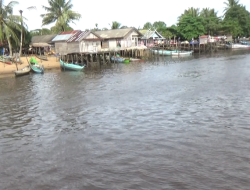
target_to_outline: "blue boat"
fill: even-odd
[[[43,65],[39,65],[37,61],[34,57],[31,57],[29,61],[29,65],[31,69],[34,73],[43,74],[44,73],[44,69]]]
[[[60,58],[60,63],[61,67],[63,70],[78,71],[82,71],[83,70],[85,66],[82,66],[70,63],[67,63],[63,62]]]

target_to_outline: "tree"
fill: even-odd
[[[217,16],[217,12],[213,9],[207,8],[203,8],[200,13],[200,16],[203,17],[204,21],[205,21],[204,24],[205,32],[206,30],[207,34],[209,34],[213,35],[219,30],[220,26],[221,19]]]
[[[239,0],[226,0],[228,1],[223,3],[227,6],[225,7],[223,13],[224,11],[224,16],[227,12],[227,11],[234,7],[239,5]]]
[[[15,42],[13,43],[19,44],[19,39],[17,36],[17,31],[21,31],[21,25],[19,24],[21,21],[21,20],[20,16],[16,15],[13,15],[13,7],[19,3],[16,1],[12,1],[10,2],[6,5],[3,4],[3,0],[0,0],[0,40],[3,41],[4,41],[6,38],[8,43],[10,56],[12,56],[12,44],[11,39]]]
[[[148,22],[144,24],[143,29],[148,29],[146,30],[151,29],[153,28],[153,25],[149,22]]]
[[[178,21],[180,21],[183,17],[188,16],[195,17],[199,17],[200,15],[199,8],[196,8],[192,7],[190,8],[189,8],[186,10],[184,12],[179,18],[178,16]]]
[[[19,10],[20,15],[21,19],[21,30],[20,45],[20,49],[19,54],[20,58],[22,54],[23,38],[23,29],[24,31],[23,24],[23,15],[22,17],[23,10]],[[29,7],[27,8],[28,10],[35,9],[37,8],[34,6]]]
[[[49,6],[50,7],[43,6],[43,7],[47,13],[46,14],[42,14],[41,17],[43,18],[42,22],[42,26],[48,25],[54,23],[55,23],[56,30],[61,31],[65,31],[67,27],[69,27],[70,22],[71,23],[74,23],[74,21],[78,20],[81,18],[81,14],[74,12],[76,11],[71,10],[73,6],[71,2],[71,0],[68,0],[66,3],[66,0],[48,0]]]
[[[111,25],[109,24],[111,27],[111,29],[119,29],[121,27],[121,23],[117,22],[118,21],[113,21]]]
[[[53,34],[53,33],[50,29],[44,28],[40,29],[38,29],[32,30],[30,32],[31,36],[46,35]]]
[[[200,35],[204,34],[205,32],[204,23],[204,19],[201,17],[194,17],[190,15],[189,15],[182,17],[178,24],[178,33],[186,39],[191,40],[192,38],[196,38]]]

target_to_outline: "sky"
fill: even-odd
[[[202,0],[157,0],[153,1],[137,0],[124,0],[126,1],[110,0],[72,0],[73,10],[81,14],[82,18],[74,23],[69,25],[76,30],[83,30],[95,28],[96,22],[101,30],[103,27],[110,28],[110,24],[114,21],[120,22],[122,26],[134,27],[139,28],[143,28],[143,25],[147,22],[163,21],[169,26],[176,24],[178,18],[184,11],[190,7],[199,8],[214,8],[218,12],[218,16],[222,16],[225,5],[222,3],[227,0],[210,0],[206,1]],[[48,0],[15,0],[20,3],[14,7],[14,14],[19,14],[18,10],[23,10],[23,15],[27,20],[25,21],[28,26],[28,30],[41,29],[42,27],[42,19],[39,15],[46,13],[42,6],[48,6]],[[250,10],[250,0],[240,0],[240,4],[244,5],[249,12]],[[36,6],[36,10],[27,10],[31,6]],[[54,25],[46,25],[42,28],[49,28]],[[11,1],[9,0],[5,0],[4,3],[6,5]]]

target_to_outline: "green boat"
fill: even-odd
[[[43,74],[44,73],[44,69],[43,65],[39,65],[37,61],[34,57],[31,57],[29,61],[29,65],[31,69],[34,73]]]

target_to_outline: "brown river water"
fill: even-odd
[[[159,190],[163,189],[176,190],[250,190],[250,52],[230,51],[222,54],[206,55],[172,60],[168,57],[162,57],[158,60],[126,64],[117,64],[95,71],[74,72],[48,71],[43,75],[32,74],[18,78],[10,77],[0,78],[0,190],[125,190],[133,189],[137,190]]]

